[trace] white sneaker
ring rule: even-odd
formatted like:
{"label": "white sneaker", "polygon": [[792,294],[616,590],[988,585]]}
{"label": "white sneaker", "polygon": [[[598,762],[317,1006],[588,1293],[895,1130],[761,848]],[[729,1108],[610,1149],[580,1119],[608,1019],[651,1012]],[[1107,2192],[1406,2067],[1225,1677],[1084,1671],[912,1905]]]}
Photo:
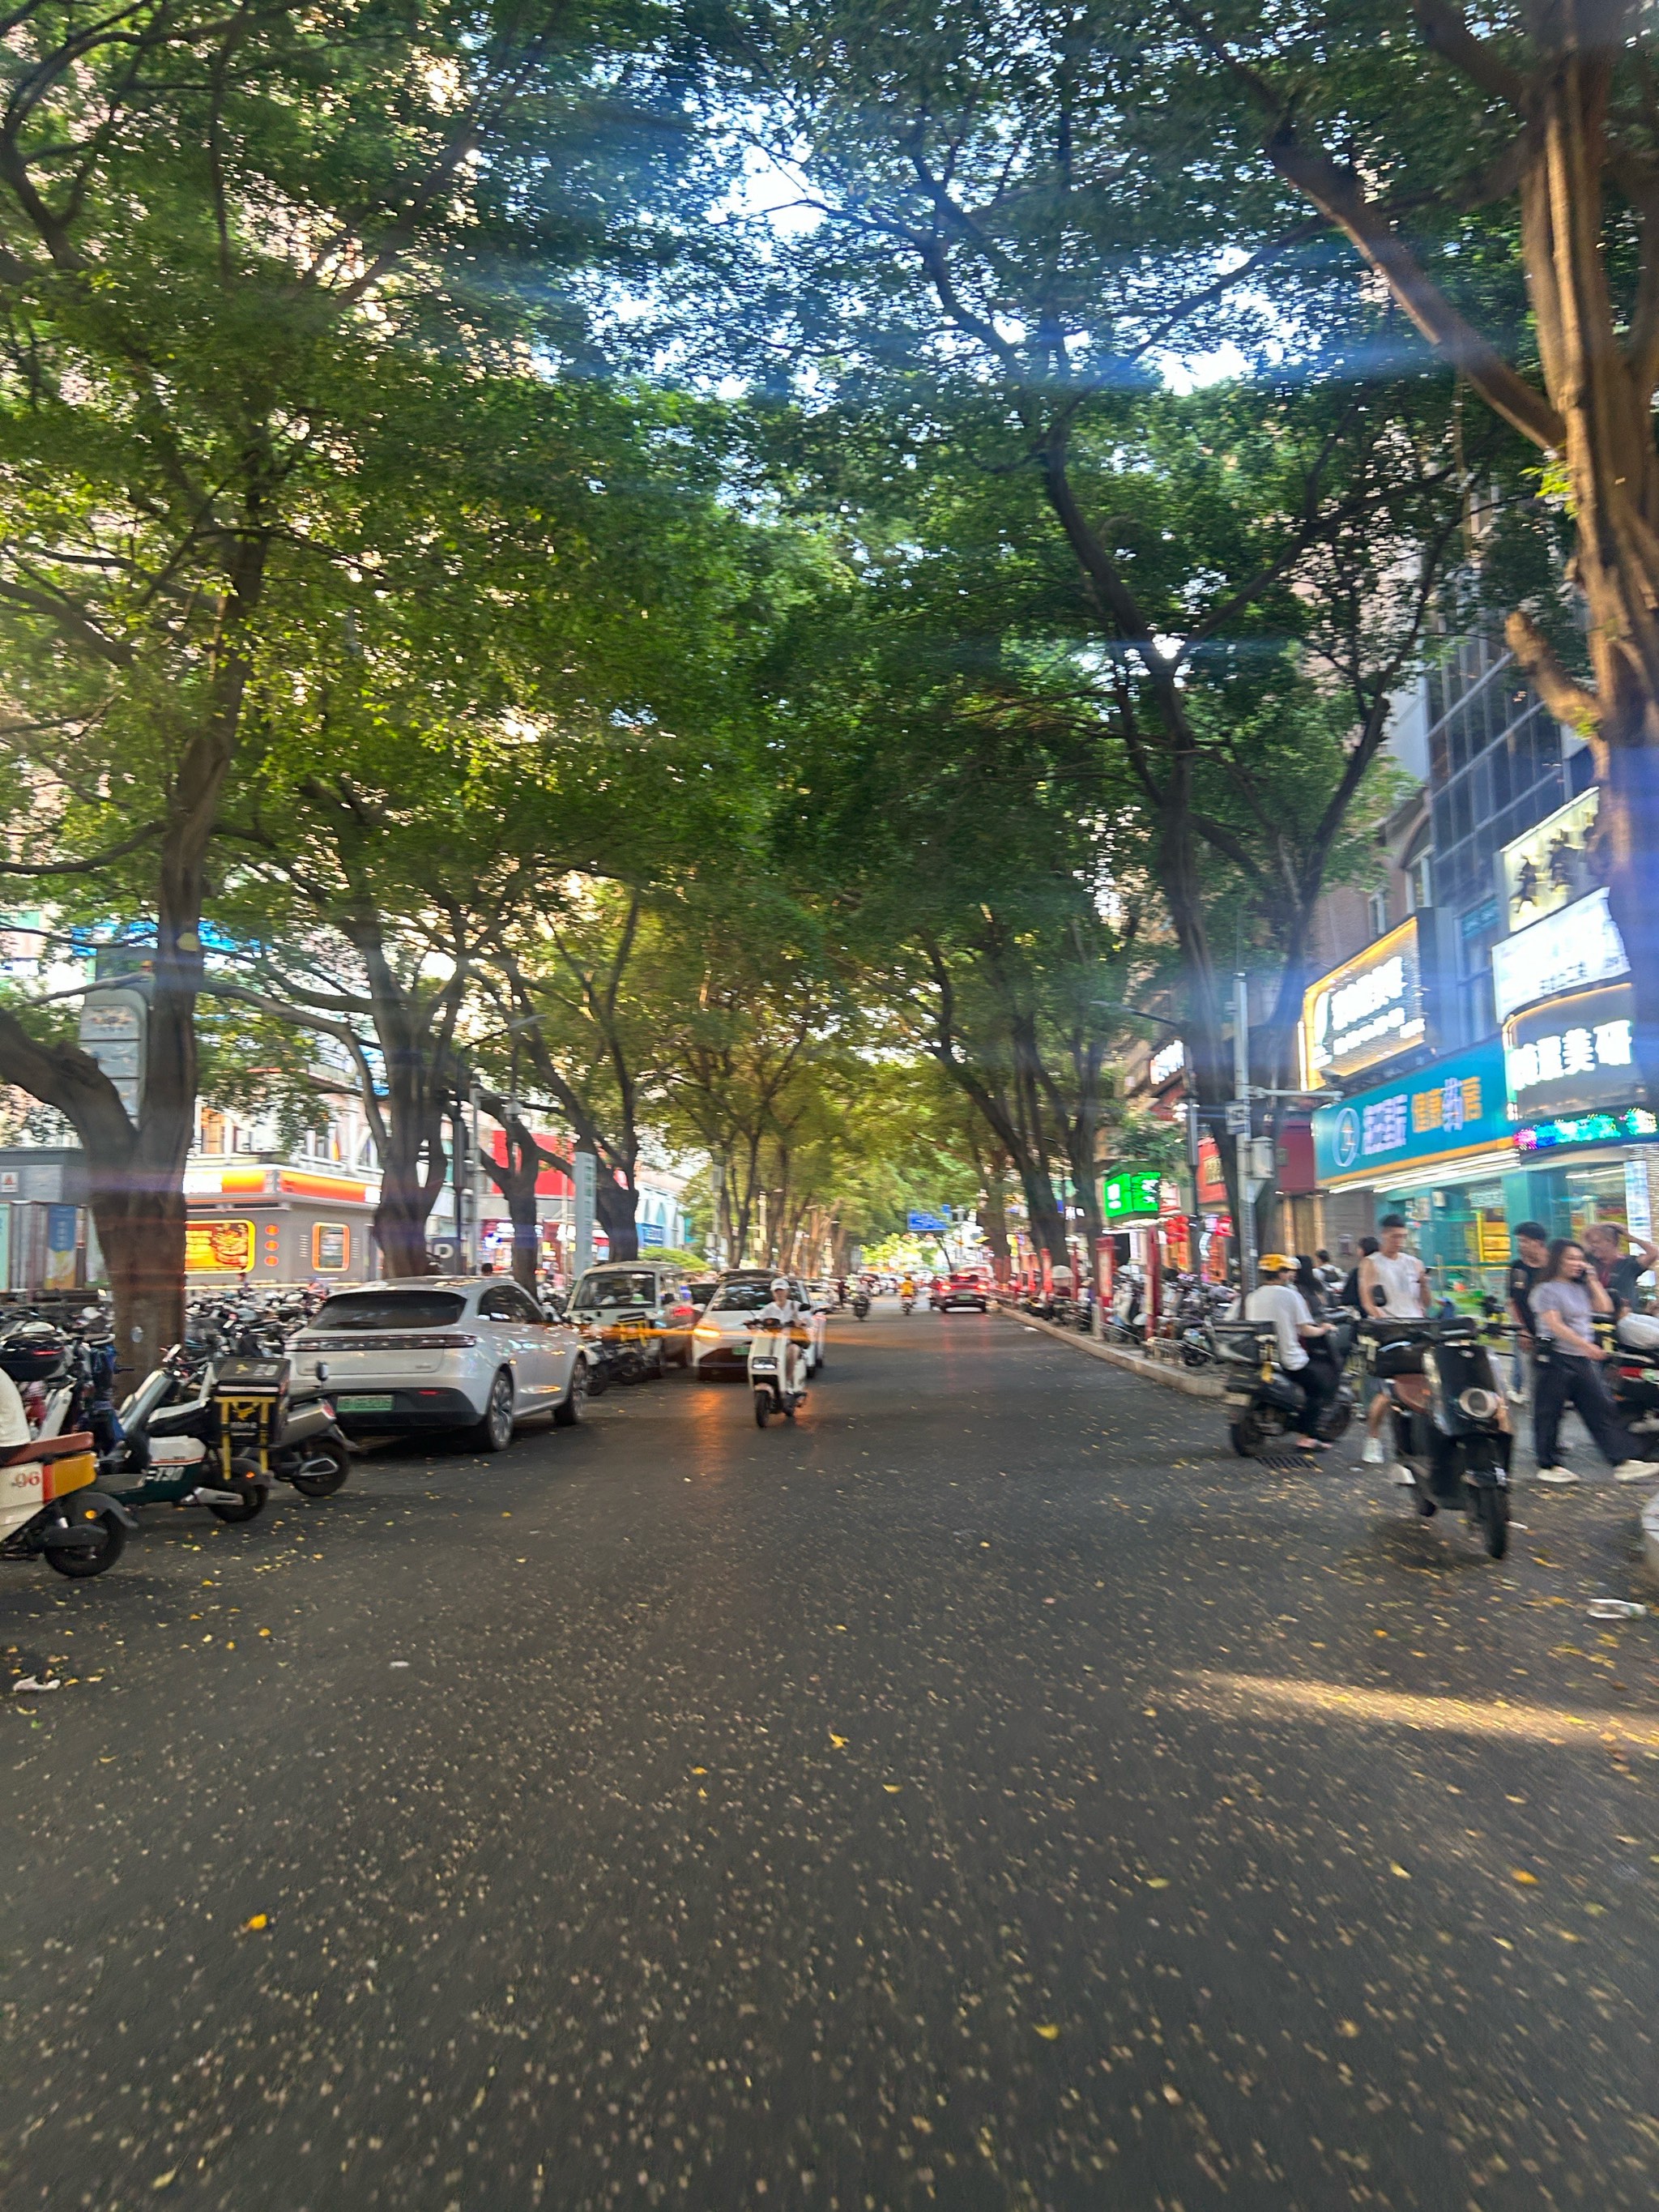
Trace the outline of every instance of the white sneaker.
{"label": "white sneaker", "polygon": [[1620,1483],[1635,1483],[1659,1477],[1659,1469],[1647,1460],[1630,1459],[1618,1464],[1613,1470],[1614,1481]]}
{"label": "white sneaker", "polygon": [[1387,1455],[1382,1441],[1379,1437],[1367,1437],[1361,1453],[1362,1463],[1368,1465],[1382,1465],[1385,1463]]}
{"label": "white sneaker", "polygon": [[1395,1486],[1414,1486],[1414,1479],[1409,1468],[1401,1462],[1394,1462],[1388,1468],[1388,1480]]}
{"label": "white sneaker", "polygon": [[1563,1487],[1577,1486],[1581,1478],[1574,1472],[1562,1465],[1538,1469],[1535,1479],[1541,1484],[1550,1486]]}

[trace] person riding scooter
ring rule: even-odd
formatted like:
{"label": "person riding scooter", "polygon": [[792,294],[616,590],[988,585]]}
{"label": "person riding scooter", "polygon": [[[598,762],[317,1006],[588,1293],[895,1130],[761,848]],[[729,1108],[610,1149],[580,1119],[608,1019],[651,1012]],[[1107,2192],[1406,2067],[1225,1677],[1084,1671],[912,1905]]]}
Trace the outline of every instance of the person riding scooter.
{"label": "person riding scooter", "polygon": [[1278,1365],[1287,1379],[1297,1384],[1304,1394],[1304,1429],[1291,1438],[1298,1449],[1312,1451],[1328,1449],[1316,1432],[1323,1408],[1334,1395],[1340,1378],[1328,1361],[1310,1357],[1310,1348],[1329,1335],[1329,1324],[1316,1321],[1293,1281],[1297,1262],[1285,1255],[1270,1252],[1259,1261],[1260,1285],[1244,1299],[1240,1319],[1272,1324],[1275,1333]]}
{"label": "person riding scooter", "polygon": [[755,1315],[750,1327],[764,1328],[775,1322],[781,1330],[780,1342],[783,1347],[781,1378],[782,1395],[788,1399],[805,1393],[805,1379],[803,1370],[806,1350],[811,1341],[810,1325],[805,1312],[793,1298],[788,1279],[780,1277],[771,1282],[769,1302]]}

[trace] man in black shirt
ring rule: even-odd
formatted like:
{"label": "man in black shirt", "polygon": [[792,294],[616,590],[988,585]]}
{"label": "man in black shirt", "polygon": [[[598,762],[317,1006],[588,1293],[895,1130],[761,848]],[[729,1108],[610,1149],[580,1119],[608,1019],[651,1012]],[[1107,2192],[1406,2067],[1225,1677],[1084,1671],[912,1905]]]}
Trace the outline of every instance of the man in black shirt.
{"label": "man in black shirt", "polygon": [[1520,1331],[1514,1363],[1510,1395],[1516,1404],[1524,1399],[1528,1362],[1535,1349],[1535,1327],[1530,1300],[1532,1290],[1544,1273],[1548,1259],[1548,1231],[1543,1224],[1530,1220],[1519,1224],[1515,1233],[1517,1253],[1509,1269],[1506,1288],[1510,1315]]}
{"label": "man in black shirt", "polygon": [[1359,1273],[1364,1259],[1380,1250],[1379,1240],[1376,1237],[1367,1235],[1360,1238],[1358,1248],[1360,1259],[1344,1281],[1340,1297],[1340,1305],[1355,1310],[1360,1310]]}
{"label": "man in black shirt", "polygon": [[1635,1310],[1637,1285],[1640,1277],[1659,1261],[1659,1249],[1650,1242],[1631,1236],[1632,1252],[1620,1254],[1621,1230],[1612,1222],[1593,1224],[1584,1233],[1583,1243],[1595,1271],[1613,1299],[1615,1313],[1621,1314]]}

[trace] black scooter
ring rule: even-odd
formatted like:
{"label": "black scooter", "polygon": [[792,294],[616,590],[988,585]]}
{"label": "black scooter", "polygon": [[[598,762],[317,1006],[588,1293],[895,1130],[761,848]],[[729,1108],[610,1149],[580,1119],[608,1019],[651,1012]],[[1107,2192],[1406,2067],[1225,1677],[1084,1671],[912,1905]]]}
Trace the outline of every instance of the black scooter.
{"label": "black scooter", "polygon": [[1361,1327],[1370,1374],[1389,1387],[1395,1455],[1411,1474],[1418,1512],[1430,1518],[1442,1507],[1461,1507],[1481,1535],[1488,1557],[1502,1559],[1507,1550],[1510,1524],[1509,1474],[1512,1438],[1502,1425],[1503,1396],[1493,1370],[1489,1345],[1473,1316],[1441,1321],[1368,1320]]}
{"label": "black scooter", "polygon": [[[1313,1434],[1324,1443],[1334,1443],[1346,1431],[1353,1414],[1353,1395],[1344,1379],[1334,1394],[1322,1407],[1318,1421],[1310,1431],[1303,1430],[1306,1401],[1301,1384],[1276,1367],[1277,1336],[1272,1322],[1242,1322],[1215,1324],[1212,1337],[1223,1370],[1224,1401],[1228,1409],[1230,1441],[1238,1455],[1251,1457],[1296,1431]],[[1352,1344],[1352,1323],[1338,1322],[1327,1341],[1328,1351],[1340,1371]]]}

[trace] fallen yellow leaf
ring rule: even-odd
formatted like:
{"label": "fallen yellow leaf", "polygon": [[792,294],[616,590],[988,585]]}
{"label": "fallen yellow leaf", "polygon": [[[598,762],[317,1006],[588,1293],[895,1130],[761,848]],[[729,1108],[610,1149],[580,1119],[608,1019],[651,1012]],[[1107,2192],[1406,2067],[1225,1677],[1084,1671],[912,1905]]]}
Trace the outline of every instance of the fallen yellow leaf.
{"label": "fallen yellow leaf", "polygon": [[1167,1888],[1170,1885],[1168,1878],[1159,1877],[1148,1877],[1146,1881],[1146,1886],[1152,1890],[1162,1890]]}
{"label": "fallen yellow leaf", "polygon": [[1528,1870],[1517,1869],[1511,1870],[1511,1880],[1519,1885],[1527,1886],[1537,1886],[1538,1877]]}
{"label": "fallen yellow leaf", "polygon": [[830,1741],[834,1747],[844,1747],[848,1741],[845,1737],[830,1731]]}
{"label": "fallen yellow leaf", "polygon": [[694,1767],[691,1771],[694,1775],[701,1776],[706,1774],[708,1771],[705,1766],[699,1765]]}
{"label": "fallen yellow leaf", "polygon": [[1040,2024],[1036,2026],[1036,2033],[1045,2040],[1052,2041],[1057,2039],[1060,2033],[1059,2026],[1052,2024]]}
{"label": "fallen yellow leaf", "polygon": [[884,1788],[887,1794],[899,1794],[902,1785],[889,1784],[884,1784]]}
{"label": "fallen yellow leaf", "polygon": [[1352,2039],[1358,2038],[1361,2032],[1358,2023],[1351,2020],[1344,2020],[1338,2024],[1338,2033],[1346,2039]]}
{"label": "fallen yellow leaf", "polygon": [[1397,1863],[1390,1863],[1390,1872],[1396,1877],[1408,1880],[1412,1878],[1405,1868]]}
{"label": "fallen yellow leaf", "polygon": [[262,1930],[269,1925],[268,1916],[262,1912],[252,1916],[245,1923],[246,1929],[252,1931]]}

